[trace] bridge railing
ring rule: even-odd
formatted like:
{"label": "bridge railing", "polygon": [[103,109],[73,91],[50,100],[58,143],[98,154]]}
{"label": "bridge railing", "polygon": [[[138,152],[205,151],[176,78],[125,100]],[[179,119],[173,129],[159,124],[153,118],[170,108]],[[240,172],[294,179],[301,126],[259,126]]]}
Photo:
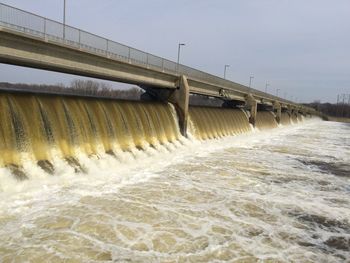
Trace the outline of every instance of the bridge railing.
{"label": "bridge railing", "polygon": [[154,55],[90,33],[61,23],[5,4],[0,3],[0,26],[1,26],[33,36],[49,40],[55,42],[63,44],[108,57],[109,58],[173,74],[184,74],[191,78],[222,86],[230,90],[240,91],[244,93],[251,93],[260,97],[275,100],[283,101],[287,103],[291,102],[263,92],[245,86],[187,66],[179,64],[170,60]]}

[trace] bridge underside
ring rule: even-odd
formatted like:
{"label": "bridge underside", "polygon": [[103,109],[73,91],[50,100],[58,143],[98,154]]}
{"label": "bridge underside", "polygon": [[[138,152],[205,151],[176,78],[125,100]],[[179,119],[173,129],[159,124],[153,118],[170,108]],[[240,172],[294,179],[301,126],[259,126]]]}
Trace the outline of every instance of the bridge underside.
{"label": "bridge underside", "polygon": [[104,56],[99,56],[95,54],[79,50],[79,48],[70,48],[56,43],[54,44],[49,41],[43,41],[34,37],[23,36],[19,32],[18,34],[6,32],[8,30],[2,29],[0,32],[0,62],[3,63],[40,69],[71,74],[101,79],[121,82],[139,85],[140,83],[165,88],[176,88],[175,84],[178,79],[174,76],[129,64],[110,59]]}

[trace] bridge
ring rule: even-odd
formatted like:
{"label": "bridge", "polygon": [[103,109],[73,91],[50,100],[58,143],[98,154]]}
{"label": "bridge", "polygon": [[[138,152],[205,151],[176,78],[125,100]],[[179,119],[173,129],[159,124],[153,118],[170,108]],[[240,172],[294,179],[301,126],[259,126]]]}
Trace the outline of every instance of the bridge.
{"label": "bridge", "polygon": [[277,121],[280,121],[282,111],[287,111],[291,114],[318,114],[312,109],[293,102],[213,75],[139,50],[70,26],[0,3],[0,63],[15,65],[83,76],[138,85],[145,90],[149,96],[156,99],[170,102],[174,104],[179,116],[180,127],[182,134],[186,136],[189,101],[189,94],[198,94],[222,99],[227,107],[243,107],[250,112],[250,121],[254,126],[258,108],[269,109],[275,112]]}

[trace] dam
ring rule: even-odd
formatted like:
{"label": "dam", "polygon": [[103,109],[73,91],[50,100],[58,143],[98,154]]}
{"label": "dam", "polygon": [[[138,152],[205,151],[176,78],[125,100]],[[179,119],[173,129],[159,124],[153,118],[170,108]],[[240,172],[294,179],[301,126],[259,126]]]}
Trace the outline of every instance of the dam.
{"label": "dam", "polygon": [[[0,92],[0,147],[1,151],[0,166],[9,168],[20,179],[26,179],[22,166],[22,159],[31,160],[49,174],[54,174],[55,167],[52,163],[52,154],[56,154],[79,171],[84,171],[76,157],[78,152],[90,156],[96,156],[106,153],[117,157],[118,152],[140,150],[152,147],[156,149],[161,145],[173,143],[183,137],[180,132],[179,119],[174,106],[169,103],[149,101],[129,101],[101,98],[91,98],[80,96],[64,96],[60,95]],[[214,139],[251,132],[254,128],[249,122],[249,113],[242,108],[224,108],[204,106],[189,106],[189,135],[193,138],[199,140]],[[264,130],[278,127],[275,113],[270,111],[258,111],[255,129]],[[284,111],[281,115],[285,124],[297,123],[305,119],[300,114],[294,116]]]}
{"label": "dam", "polygon": [[[283,125],[300,122],[305,118],[321,115],[313,109],[287,100],[180,64],[58,22],[0,3],[0,63],[65,73],[137,85],[145,91],[142,101],[136,102],[121,101],[104,98],[90,98],[82,96],[69,96],[40,93],[36,94],[22,93],[0,92],[0,120],[2,124],[0,131],[0,166],[9,169],[20,180],[28,178],[22,164],[23,160],[31,160],[49,174],[55,174],[55,166],[52,162],[52,155],[59,156],[78,171],[84,172],[84,168],[76,158],[80,154],[97,157],[102,153],[117,156],[117,152],[140,150],[150,147],[154,148],[190,137],[201,140],[220,138],[249,132],[255,129],[266,130]],[[210,107],[203,105],[191,106],[189,102],[192,95],[206,96],[221,101],[221,107]]]}
{"label": "dam", "polygon": [[[229,261],[237,257],[252,262],[262,259],[281,262],[286,258],[292,261],[341,261],[349,257],[347,242],[349,202],[349,143],[340,147],[341,143],[349,141],[349,125],[301,117],[303,122],[293,123],[299,118],[281,117],[290,123],[277,127],[271,112],[264,112],[258,121],[261,131],[249,124],[247,115],[242,110],[205,107],[190,107],[189,138],[180,135],[174,109],[171,105],[145,102],[126,102],[40,96],[2,95],[0,104],[8,110],[1,117],[12,130],[15,122],[20,134],[1,131],[1,148],[11,152],[10,159],[2,156],[0,171],[0,258],[2,262],[60,262],[70,260],[81,262],[144,262],[202,262]],[[60,121],[50,110],[54,107],[66,112]],[[115,118],[121,123],[129,113],[129,118],[120,130],[115,129]],[[105,113],[102,124],[94,122],[96,115]],[[24,105],[40,111],[31,113],[22,111]],[[3,148],[3,136],[11,137]],[[107,125],[109,112],[114,112],[114,117],[109,116],[111,125]],[[230,120],[222,123],[219,113]],[[44,152],[35,150],[49,148]],[[103,137],[107,134],[105,143]]]}
{"label": "dam", "polygon": [[322,120],[323,115],[314,109],[287,99],[243,85],[76,28],[5,4],[0,3],[0,63],[125,83],[138,86],[143,92],[137,100],[125,100],[104,96],[90,96],[78,89],[75,93],[55,92],[43,89],[33,90],[0,88],[0,262],[194,262],[344,262],[350,258],[350,203],[349,199],[350,187],[350,125]]}

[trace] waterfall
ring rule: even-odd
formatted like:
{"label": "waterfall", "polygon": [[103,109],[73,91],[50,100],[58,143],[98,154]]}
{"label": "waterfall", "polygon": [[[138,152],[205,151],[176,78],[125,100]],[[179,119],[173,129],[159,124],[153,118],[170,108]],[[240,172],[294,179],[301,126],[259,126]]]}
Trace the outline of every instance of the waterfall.
{"label": "waterfall", "polygon": [[127,151],[133,148],[142,149],[174,141],[178,139],[180,135],[177,122],[173,108],[169,104],[152,102],[138,102],[85,98],[55,96],[0,93],[0,166],[12,168],[21,166],[21,156],[24,154],[40,165],[49,163],[52,158],[52,149],[56,149],[63,158],[73,163],[78,150],[89,155],[96,155],[101,151],[113,154],[117,150]]}
{"label": "waterfall", "polygon": [[220,108],[208,107],[197,106],[193,107],[190,107],[189,114],[190,112],[190,118],[192,122],[192,134],[198,139],[202,139],[202,140],[215,138],[219,138],[224,136],[235,135],[251,131],[247,116],[243,111],[239,109]]}
{"label": "waterfall", "polygon": [[278,126],[275,116],[272,112],[268,111],[260,111],[257,113],[256,122],[256,126],[259,130],[263,130],[275,128]]}

